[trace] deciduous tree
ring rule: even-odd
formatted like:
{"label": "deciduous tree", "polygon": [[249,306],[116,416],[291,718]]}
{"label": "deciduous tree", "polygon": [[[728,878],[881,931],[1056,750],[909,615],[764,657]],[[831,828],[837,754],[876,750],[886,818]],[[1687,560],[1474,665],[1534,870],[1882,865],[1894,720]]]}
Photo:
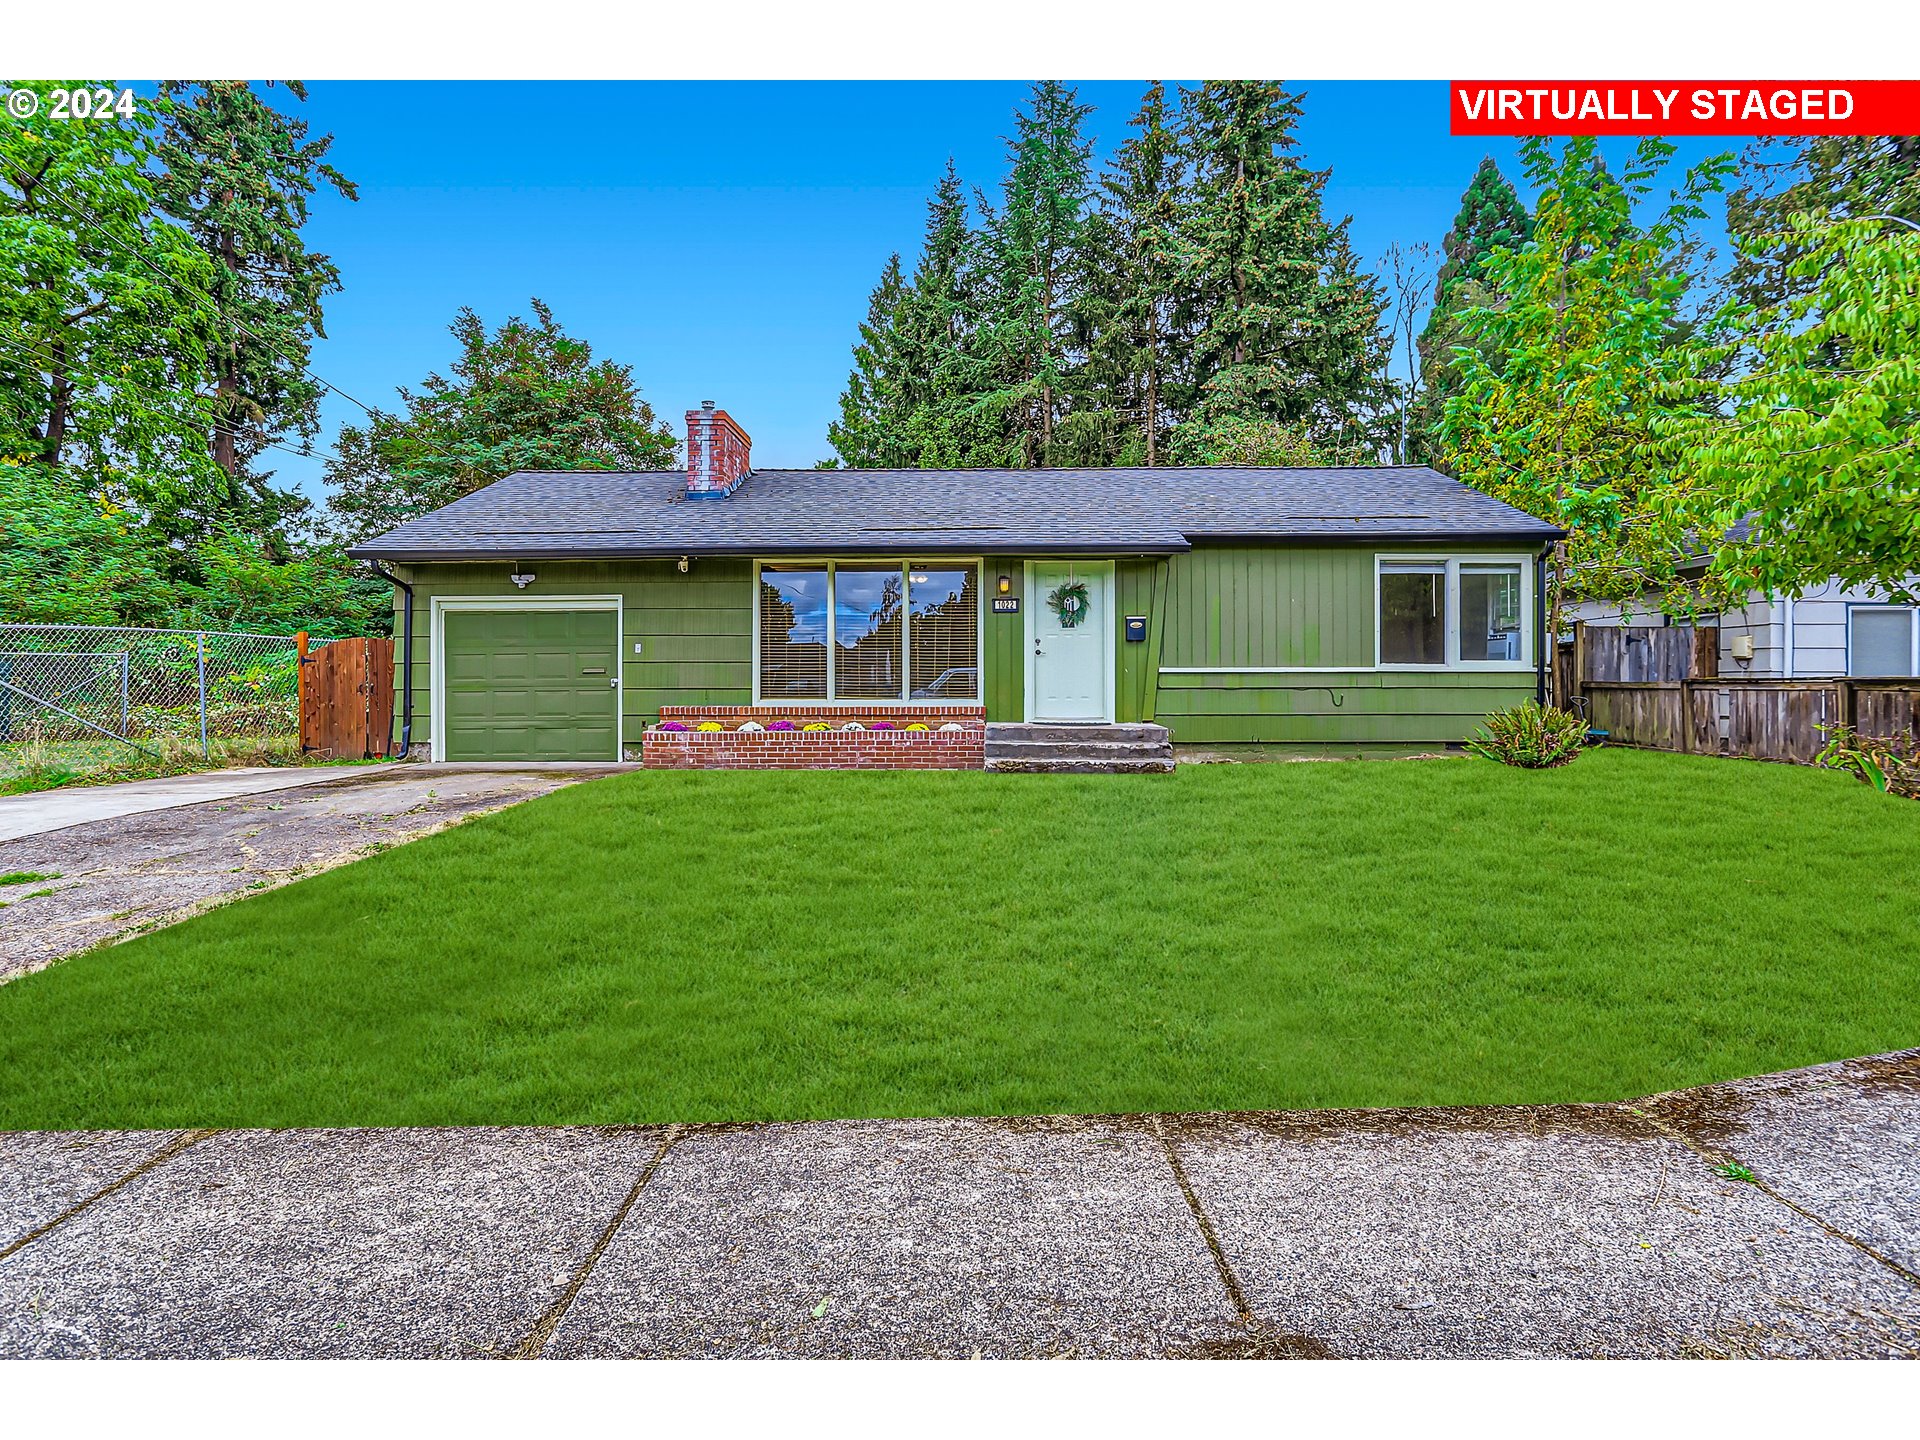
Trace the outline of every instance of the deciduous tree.
{"label": "deciduous tree", "polygon": [[1669,428],[1690,483],[1670,495],[1671,518],[1690,533],[1714,538],[1708,575],[1723,591],[1796,595],[1831,578],[1920,600],[1920,344],[1920,235],[1877,218],[1834,220],[1829,209],[1786,214],[1779,229],[1749,241],[1750,276],[1777,275],[1784,297],[1760,306],[1734,299],[1718,319],[1721,353],[1707,369],[1742,367],[1715,388],[1712,413],[1680,416]]}
{"label": "deciduous tree", "polygon": [[1619,599],[1651,589],[1681,606],[1693,603],[1677,576],[1688,540],[1674,520],[1673,495],[1690,482],[1662,433],[1678,416],[1710,418],[1711,398],[1700,388],[1701,354],[1683,310],[1688,232],[1732,166],[1728,157],[1716,157],[1689,171],[1648,225],[1635,223],[1634,206],[1652,194],[1674,151],[1664,140],[1645,139],[1618,180],[1601,165],[1592,139],[1570,139],[1557,155],[1545,140],[1528,140],[1524,149],[1527,177],[1540,193],[1532,239],[1519,247],[1494,249],[1484,263],[1491,301],[1462,312],[1466,342],[1455,349],[1464,387],[1445,402],[1443,434],[1448,461],[1462,481],[1569,530],[1551,573],[1551,634],[1557,634],[1568,595]]}
{"label": "deciduous tree", "polygon": [[533,321],[515,316],[491,332],[471,307],[459,311],[450,329],[460,349],[447,377],[433,372],[415,389],[400,389],[401,411],[378,414],[364,426],[343,426],[334,457],[326,465],[330,507],[354,536],[370,535],[460,498],[518,470],[561,469],[625,471],[665,470],[678,464],[674,430],[660,423],[624,364],[593,357],[591,346],[566,334],[544,301],[532,300]]}

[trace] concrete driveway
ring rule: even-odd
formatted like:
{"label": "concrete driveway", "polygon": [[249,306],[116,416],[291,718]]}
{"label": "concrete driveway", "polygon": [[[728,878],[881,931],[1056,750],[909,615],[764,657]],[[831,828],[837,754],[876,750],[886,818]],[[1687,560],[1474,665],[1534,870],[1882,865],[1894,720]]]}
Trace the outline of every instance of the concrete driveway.
{"label": "concrete driveway", "polygon": [[999,1120],[912,1120],[650,1129],[459,1129],[0,1135],[0,1354],[24,1356],[1748,1356],[1914,1356],[1920,1349],[1920,1069],[1920,1050],[1614,1106]]}
{"label": "concrete driveway", "polygon": [[614,767],[469,768],[451,765],[398,765],[269,771],[263,775],[223,772],[171,781],[51,793],[78,796],[108,814],[0,842],[0,874],[29,873],[48,878],[0,888],[0,983],[97,943],[172,922],[235,893],[265,889],[351,861],[378,849],[423,836],[464,818],[530,799],[576,781],[613,773]]}
{"label": "concrete driveway", "polygon": [[235,798],[353,778],[366,774],[365,766],[302,766],[298,767],[244,767],[109,785],[68,787],[0,798],[0,842],[134,814]]}

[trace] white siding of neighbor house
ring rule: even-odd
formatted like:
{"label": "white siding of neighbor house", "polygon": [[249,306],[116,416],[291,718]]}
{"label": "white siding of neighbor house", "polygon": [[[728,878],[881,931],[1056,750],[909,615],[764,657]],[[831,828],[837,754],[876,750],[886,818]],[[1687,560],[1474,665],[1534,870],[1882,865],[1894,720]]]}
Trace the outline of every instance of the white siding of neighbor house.
{"label": "white siding of neighbor house", "polygon": [[[1795,600],[1755,598],[1746,605],[1720,612],[1717,620],[1720,630],[1720,674],[1724,676],[1748,675],[1757,678],[1825,678],[1848,674],[1849,609],[1856,605],[1884,605],[1890,603],[1882,591],[1830,581]],[[1568,607],[1572,618],[1594,623],[1620,623],[1624,607],[1629,625],[1660,626],[1667,622],[1653,601],[1625,606],[1581,602]],[[1743,665],[1732,657],[1733,640],[1751,635],[1755,646],[1752,662]]]}

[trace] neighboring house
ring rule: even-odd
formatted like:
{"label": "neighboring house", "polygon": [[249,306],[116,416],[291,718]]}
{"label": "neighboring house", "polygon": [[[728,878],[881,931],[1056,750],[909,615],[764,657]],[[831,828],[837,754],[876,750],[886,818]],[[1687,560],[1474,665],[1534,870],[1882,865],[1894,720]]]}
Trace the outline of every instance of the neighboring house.
{"label": "neighboring house", "polygon": [[[1761,679],[1878,678],[1920,676],[1920,607],[1890,598],[1885,591],[1830,580],[1797,597],[1750,596],[1744,604],[1700,617],[1719,626],[1719,676]],[[1622,623],[1655,627],[1688,622],[1663,615],[1658,599],[1648,596],[1625,605],[1584,602],[1567,606],[1570,618],[1591,623]],[[1745,522],[1727,532],[1731,542],[1747,539]],[[1704,571],[1707,556],[1700,556],[1683,573]],[[1908,582],[1920,589],[1920,575]]]}
{"label": "neighboring house", "polygon": [[[666,705],[984,707],[987,721],[1086,723],[1156,720],[1184,742],[1457,742],[1489,712],[1538,694],[1539,558],[1559,530],[1424,467],[1290,469],[1208,468],[886,471],[752,470],[746,432],[712,406],[690,412],[687,473],[520,472],[352,549],[412,592],[396,633],[412,636],[411,739],[439,759],[619,759]],[[1049,600],[1084,584],[1090,614],[1066,626]]]}

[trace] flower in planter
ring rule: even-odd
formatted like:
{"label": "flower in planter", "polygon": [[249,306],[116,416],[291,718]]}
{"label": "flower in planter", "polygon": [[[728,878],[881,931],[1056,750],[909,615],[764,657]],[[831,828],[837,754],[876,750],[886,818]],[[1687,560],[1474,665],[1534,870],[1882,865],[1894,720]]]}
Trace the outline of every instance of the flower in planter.
{"label": "flower in planter", "polygon": [[762,733],[763,727],[759,723],[749,720],[738,726],[736,733]]}
{"label": "flower in planter", "polygon": [[796,727],[792,721],[784,720],[777,720],[766,727],[769,731],[786,732],[794,731]]}
{"label": "flower in planter", "polygon": [[697,728],[701,732],[720,732],[725,730],[725,726],[717,721],[708,720],[700,723]]}
{"label": "flower in planter", "polygon": [[940,727],[941,733],[960,733],[964,731],[964,727],[960,724],[956,722],[948,722]]}
{"label": "flower in planter", "polygon": [[883,721],[877,721],[870,728],[877,731],[884,730],[892,730],[897,727],[891,722]]}
{"label": "flower in planter", "polygon": [[684,733],[687,729],[686,725],[677,721],[667,721],[655,727],[662,731]]}
{"label": "flower in planter", "polygon": [[827,722],[816,721],[805,724],[803,728],[804,732],[823,732],[828,731],[832,728]]}
{"label": "flower in planter", "polygon": [[841,727],[842,731],[852,732],[857,731],[864,731],[867,727],[856,721],[849,721]]}
{"label": "flower in planter", "polygon": [[906,732],[926,732],[930,729],[925,723],[917,722],[908,723],[904,728]]}

